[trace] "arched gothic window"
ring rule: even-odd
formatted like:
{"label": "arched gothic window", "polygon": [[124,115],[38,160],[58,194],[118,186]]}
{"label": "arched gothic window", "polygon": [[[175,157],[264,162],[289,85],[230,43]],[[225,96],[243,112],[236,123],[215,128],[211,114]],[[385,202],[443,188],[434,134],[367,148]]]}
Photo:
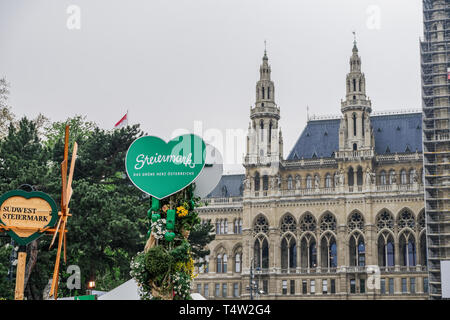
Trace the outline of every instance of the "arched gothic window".
{"label": "arched gothic window", "polygon": [[380,176],[380,183],[381,185],[385,185],[387,184],[386,181],[387,183],[386,177],[386,173],[383,169],[383,171],[381,171]]}
{"label": "arched gothic window", "polygon": [[349,186],[353,186],[354,184],[354,171],[352,167],[350,167],[348,171],[348,184]]}
{"label": "arched gothic window", "polygon": [[336,230],[336,218],[331,213],[327,212],[320,220],[320,231],[323,232],[330,230],[335,232]]}
{"label": "arched gothic window", "polygon": [[379,266],[384,267],[390,267],[395,265],[395,249],[394,240],[392,235],[390,232],[384,231],[386,232],[381,233],[378,238],[378,262]]}
{"label": "arched gothic window", "polygon": [[234,261],[235,263],[234,268],[234,272],[237,273],[241,273],[241,253],[239,252],[235,254]]}
{"label": "arched gothic window", "polygon": [[332,188],[332,182],[331,175],[328,173],[327,172],[325,179],[325,187],[328,188]]}
{"label": "arched gothic window", "polygon": [[269,227],[267,219],[264,216],[260,215],[256,220],[254,226],[254,232],[255,234],[262,233],[268,233]]}
{"label": "arched gothic window", "polygon": [[222,271],[223,273],[227,273],[227,256],[225,253],[223,256],[222,267]]}
{"label": "arched gothic window", "polygon": [[400,230],[407,227],[412,229],[413,231],[415,227],[415,220],[414,216],[409,210],[405,209],[404,210],[403,209],[399,215],[398,220],[399,231]]}
{"label": "arched gothic window", "polygon": [[399,240],[400,260],[400,264],[403,266],[415,266],[416,264],[416,244],[414,235],[410,232],[408,231],[404,231],[400,236]]}
{"label": "arched gothic window", "polygon": [[262,269],[268,269],[269,265],[269,254],[268,243],[267,239],[264,235],[260,235],[255,239],[254,246],[254,263],[255,267],[257,270]]}
{"label": "arched gothic window", "polygon": [[224,232],[222,233],[227,234],[228,234],[228,222],[226,218],[224,221]]}
{"label": "arched gothic window", "polygon": [[307,234],[302,238],[301,243],[301,264],[302,268],[316,268],[317,266],[317,249],[315,237],[310,234]]}
{"label": "arched gothic window", "polygon": [[281,243],[281,268],[285,270],[289,268],[296,268],[297,264],[296,262],[297,258],[297,252],[296,241],[295,237],[293,237],[291,233],[288,233],[282,238]]}
{"label": "arched gothic window", "polygon": [[242,230],[242,219],[238,218],[240,219],[235,219],[233,223],[233,233],[236,234],[240,234]]}
{"label": "arched gothic window", "polygon": [[263,141],[264,133],[264,123],[262,119],[260,122],[260,131],[261,141]]}
{"label": "arched gothic window", "polygon": [[400,173],[401,180],[401,184],[404,185],[406,185],[408,183],[407,178],[407,173],[405,169],[402,169]]}
{"label": "arched gothic window", "polygon": [[306,178],[306,187],[307,189],[311,189],[312,187],[312,178],[309,174]]}
{"label": "arched gothic window", "polygon": [[365,246],[364,239],[361,233],[357,232],[356,232],[351,235],[349,243],[349,249],[350,265],[353,266],[365,266]]}
{"label": "arched gothic window", "polygon": [[359,212],[355,212],[350,215],[348,222],[348,227],[350,231],[352,231],[356,229],[358,229],[362,231],[364,230],[364,219],[360,213]]}
{"label": "arched gothic window", "polygon": [[289,214],[286,214],[283,218],[281,224],[281,233],[284,234],[284,233],[289,231],[295,233],[296,229],[296,222],[293,216]]}
{"label": "arched gothic window", "polygon": [[362,117],[362,122],[361,120],[362,128],[362,135],[365,136],[365,115],[363,112]]}
{"label": "arched gothic window", "polygon": [[358,186],[362,186],[363,182],[363,172],[361,167],[359,166],[357,170],[357,184]]}
{"label": "arched gothic window", "polygon": [[376,220],[377,230],[378,232],[385,228],[392,230],[393,230],[394,226],[394,217],[388,211],[384,210],[377,216]]}
{"label": "arched gothic window", "polygon": [[316,221],[313,215],[309,213],[305,213],[307,214],[304,214],[300,221],[299,226],[300,224],[300,230],[304,232],[307,231],[309,231],[314,232],[316,229]]}
{"label": "arched gothic window", "polygon": [[216,220],[216,234],[220,234],[220,220]]}
{"label": "arched gothic window", "polygon": [[[271,120],[270,122],[269,127],[268,138],[268,142],[270,146],[271,143],[271,138],[273,125]],[[270,153],[270,148],[269,151]],[[270,90],[270,88],[268,89]],[[268,92],[270,93],[270,91]]]}
{"label": "arched gothic window", "polygon": [[356,136],[357,134],[357,122],[356,117],[357,119],[355,112],[352,117],[353,121],[353,135]]}
{"label": "arched gothic window", "polygon": [[335,236],[328,232],[322,237],[321,242],[321,267],[324,268],[336,268],[337,266],[337,249]]}
{"label": "arched gothic window", "polygon": [[288,178],[287,182],[287,186],[288,190],[292,190],[293,188],[293,179],[291,175],[289,175]]}
{"label": "arched gothic window", "polygon": [[222,255],[220,254],[218,254],[216,260],[216,273],[222,273]]}
{"label": "arched gothic window", "polygon": [[257,172],[255,173],[254,182],[254,187],[255,191],[259,191],[260,189],[260,177],[259,172]]}
{"label": "arched gothic window", "polygon": [[225,232],[225,222],[226,221],[222,220],[220,222],[220,234],[224,234]]}
{"label": "arched gothic window", "polygon": [[264,191],[268,190],[268,186],[269,184],[268,182],[269,180],[267,175],[264,175],[263,178],[263,189]]}

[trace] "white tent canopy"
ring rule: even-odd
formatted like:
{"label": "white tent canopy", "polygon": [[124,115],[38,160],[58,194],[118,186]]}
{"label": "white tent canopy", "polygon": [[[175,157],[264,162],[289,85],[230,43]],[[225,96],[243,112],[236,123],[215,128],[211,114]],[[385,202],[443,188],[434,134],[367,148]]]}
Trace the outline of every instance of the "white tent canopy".
{"label": "white tent canopy", "polygon": [[131,279],[110,291],[98,297],[98,300],[140,300],[139,294],[138,290],[139,290],[138,286],[134,279]]}
{"label": "white tent canopy", "polygon": [[[138,285],[134,279],[128,281],[108,292],[98,297],[98,300],[140,300],[139,293],[139,289]],[[191,296],[193,300],[205,300],[204,297],[197,293],[192,293]]]}

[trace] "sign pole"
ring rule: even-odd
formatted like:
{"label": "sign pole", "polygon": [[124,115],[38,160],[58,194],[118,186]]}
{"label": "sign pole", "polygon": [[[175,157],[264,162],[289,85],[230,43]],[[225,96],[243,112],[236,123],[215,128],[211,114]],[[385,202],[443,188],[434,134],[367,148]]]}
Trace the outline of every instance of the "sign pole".
{"label": "sign pole", "polygon": [[21,245],[23,246],[19,246],[18,259],[16,274],[16,279],[15,296],[15,300],[23,300],[24,298],[24,283],[25,275],[26,257],[27,255],[26,250],[26,246]]}

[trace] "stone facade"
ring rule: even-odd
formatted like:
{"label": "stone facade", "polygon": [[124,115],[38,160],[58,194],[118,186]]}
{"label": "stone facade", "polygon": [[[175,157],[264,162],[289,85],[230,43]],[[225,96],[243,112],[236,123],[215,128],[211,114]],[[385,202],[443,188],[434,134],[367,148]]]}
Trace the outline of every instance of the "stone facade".
{"label": "stone facade", "polygon": [[365,77],[361,70],[361,62],[355,40],[350,61],[350,71],[346,78],[346,99],[341,102],[341,117],[310,120],[287,159],[283,159],[283,139],[279,127],[280,109],[275,102],[275,89],[266,52],[260,70],[260,78],[256,86],[256,104],[251,108],[247,152],[244,161],[245,175],[224,176],[221,182],[206,200],[208,206],[199,209],[202,220],[209,220],[216,225],[216,239],[209,245],[211,252],[206,268],[201,268],[192,288],[210,299],[250,299],[249,283],[258,289],[251,295],[260,299],[428,299],[423,182],[422,184],[421,113],[405,113],[373,116],[371,102],[366,95]]}

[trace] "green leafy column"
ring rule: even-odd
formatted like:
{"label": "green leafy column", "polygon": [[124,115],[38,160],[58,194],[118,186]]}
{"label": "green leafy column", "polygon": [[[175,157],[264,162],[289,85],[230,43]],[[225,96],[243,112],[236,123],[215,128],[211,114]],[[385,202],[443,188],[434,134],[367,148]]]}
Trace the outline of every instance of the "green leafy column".
{"label": "green leafy column", "polygon": [[131,264],[131,275],[140,285],[142,299],[160,299],[169,300],[190,299],[190,291],[191,283],[195,276],[194,271],[194,260],[192,256],[191,244],[188,240],[190,231],[201,222],[195,209],[200,205],[199,199],[193,196],[193,186],[192,184],[181,191],[163,200],[152,198],[151,205],[148,215],[151,224],[145,249],[134,258]]}

